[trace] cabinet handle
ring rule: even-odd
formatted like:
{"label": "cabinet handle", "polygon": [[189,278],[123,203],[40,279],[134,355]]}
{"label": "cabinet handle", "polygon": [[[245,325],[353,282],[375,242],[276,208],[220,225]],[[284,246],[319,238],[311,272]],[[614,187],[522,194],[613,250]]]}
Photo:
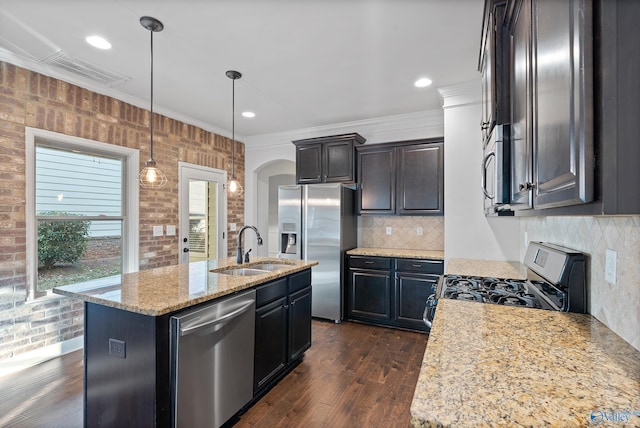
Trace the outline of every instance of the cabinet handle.
{"label": "cabinet handle", "polygon": [[422,264],[414,264],[411,266],[415,267],[419,268],[417,267],[422,267]]}
{"label": "cabinet handle", "polygon": [[520,183],[518,187],[519,189],[519,191],[528,191],[532,190],[535,186],[534,184],[529,182],[524,182],[526,183]]}
{"label": "cabinet handle", "polygon": [[494,151],[490,151],[484,158],[482,162],[481,169],[482,167],[482,188],[484,196],[489,199],[494,199],[496,195],[491,195],[487,190],[487,179],[486,175],[487,169],[487,163],[490,158],[496,156],[496,153]]}
{"label": "cabinet handle", "polygon": [[374,264],[374,261],[365,261],[365,264]]}

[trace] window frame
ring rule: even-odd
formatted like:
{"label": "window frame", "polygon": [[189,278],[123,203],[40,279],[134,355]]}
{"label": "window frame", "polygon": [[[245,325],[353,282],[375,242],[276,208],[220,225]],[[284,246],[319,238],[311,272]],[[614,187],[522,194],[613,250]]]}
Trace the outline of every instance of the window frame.
{"label": "window frame", "polygon": [[139,165],[139,150],[35,128],[25,127],[25,155],[26,209],[25,213],[26,229],[26,275],[27,301],[32,301],[39,298],[53,295],[51,290],[41,291],[37,290],[37,219],[35,206],[36,187],[35,147],[39,144],[62,150],[74,150],[85,153],[121,158],[123,163],[123,176],[122,185],[123,189],[122,226],[123,243],[122,266],[122,273],[135,272],[139,270],[139,188],[137,180]]}

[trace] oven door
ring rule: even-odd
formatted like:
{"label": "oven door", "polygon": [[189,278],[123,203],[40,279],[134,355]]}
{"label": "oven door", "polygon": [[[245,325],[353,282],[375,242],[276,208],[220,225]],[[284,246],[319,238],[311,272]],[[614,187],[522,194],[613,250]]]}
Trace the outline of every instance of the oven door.
{"label": "oven door", "polygon": [[482,163],[482,187],[485,213],[489,215],[508,215],[513,214],[509,207],[510,185],[510,162],[509,125],[496,125],[491,136],[484,149],[484,155]]}

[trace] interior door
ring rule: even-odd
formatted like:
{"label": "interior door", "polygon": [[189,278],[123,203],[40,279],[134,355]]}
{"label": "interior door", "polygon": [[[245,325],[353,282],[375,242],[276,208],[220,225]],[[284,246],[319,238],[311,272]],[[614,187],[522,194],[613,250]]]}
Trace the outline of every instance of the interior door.
{"label": "interior door", "polygon": [[224,187],[226,180],[226,171],[185,163],[179,163],[179,240],[180,262],[182,263],[226,257],[226,224],[227,220],[226,203],[226,193]]}

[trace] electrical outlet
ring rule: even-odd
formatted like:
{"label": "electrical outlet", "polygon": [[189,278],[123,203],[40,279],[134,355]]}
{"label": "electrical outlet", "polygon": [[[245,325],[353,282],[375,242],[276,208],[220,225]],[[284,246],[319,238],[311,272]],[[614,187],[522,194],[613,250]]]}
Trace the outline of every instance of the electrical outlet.
{"label": "electrical outlet", "polygon": [[422,236],[423,234],[423,227],[417,227],[416,231],[417,235],[418,236]]}
{"label": "electrical outlet", "polygon": [[605,266],[605,281],[612,284],[616,284],[616,275],[617,253],[615,250],[606,249]]}
{"label": "electrical outlet", "polygon": [[390,227],[386,227],[386,235],[392,235],[392,227],[388,226]]}
{"label": "electrical outlet", "polygon": [[122,358],[126,358],[126,343],[123,341],[111,338],[109,340],[109,354],[118,357]]}
{"label": "electrical outlet", "polygon": [[176,226],[174,225],[167,225],[166,228],[166,235],[169,236],[175,236],[176,234]]}
{"label": "electrical outlet", "polygon": [[159,225],[161,226],[153,226],[153,236],[155,237],[159,237],[163,236],[163,226]]}
{"label": "electrical outlet", "polygon": [[229,230],[233,232],[237,230],[237,228],[236,223],[230,223],[229,226]]}

